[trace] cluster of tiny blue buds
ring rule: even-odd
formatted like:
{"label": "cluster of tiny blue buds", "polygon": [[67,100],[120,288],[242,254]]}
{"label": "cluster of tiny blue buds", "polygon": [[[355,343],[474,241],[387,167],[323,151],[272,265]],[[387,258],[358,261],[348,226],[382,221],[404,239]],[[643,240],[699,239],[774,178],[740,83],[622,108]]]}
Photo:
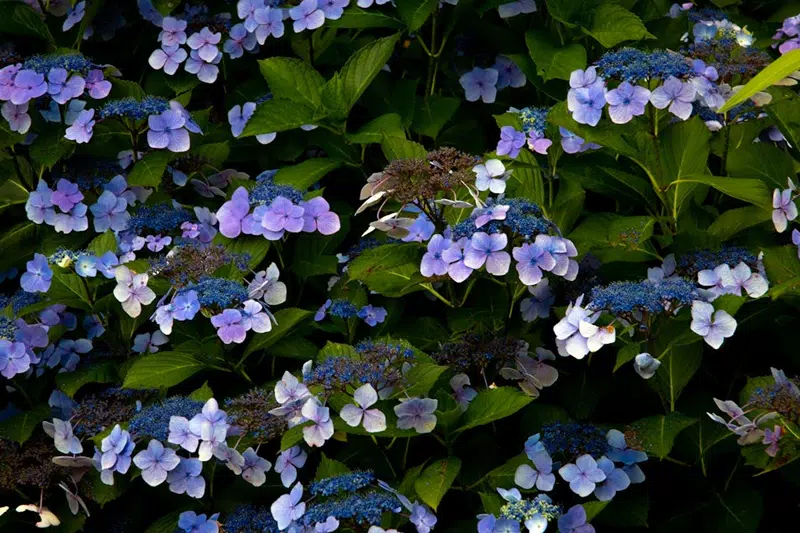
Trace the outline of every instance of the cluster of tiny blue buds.
{"label": "cluster of tiny blue buds", "polygon": [[381,245],[382,243],[376,239],[369,237],[361,239],[358,243],[351,246],[347,251],[345,255],[351,260],[357,257],[362,253],[367,250],[375,248]]}
{"label": "cluster of tiny blue buds", "polygon": [[[9,340],[14,340],[17,329],[18,329],[14,323],[13,320],[5,316],[0,316],[0,339]],[[1,306],[4,308],[7,304]],[[4,302],[0,302],[1,305]],[[5,298],[4,296],[1,298]]]}
{"label": "cluster of tiny blue buds", "polygon": [[192,215],[189,211],[175,209],[171,204],[161,203],[163,204],[147,205],[141,206],[130,218],[128,229],[138,234],[147,229],[152,230],[157,233],[174,231],[177,228],[184,222],[192,220]]}
{"label": "cluster of tiny blue buds", "polygon": [[522,120],[523,131],[526,133],[533,131],[542,136],[547,126],[547,117],[549,112],[549,108],[543,107],[525,107],[519,112]]}
{"label": "cluster of tiny blue buds", "polygon": [[132,418],[128,427],[128,431],[137,438],[151,437],[161,441],[166,441],[169,430],[169,421],[172,416],[177,416],[189,419],[201,411],[203,406],[203,402],[184,397],[171,397],[159,403],[155,403],[144,408]]}
{"label": "cluster of tiny blue buds", "polygon": [[677,277],[673,277],[657,283],[647,280],[614,282],[605,286],[595,287],[591,293],[591,306],[593,310],[606,310],[614,314],[626,314],[635,311],[646,311],[652,313],[674,310],[678,306],[691,304],[696,297],[694,284],[688,279]]}
{"label": "cluster of tiny blue buds", "polygon": [[687,59],[677,53],[661,50],[646,52],[632,48],[623,48],[619,50],[607,52],[595,63],[604,78],[614,78],[632,83],[655,78],[664,79],[673,76],[680,78],[688,76],[691,72],[691,67]]}
{"label": "cluster of tiny blue buds", "polygon": [[689,20],[693,22],[708,21],[720,21],[727,20],[727,15],[722,11],[718,9],[704,7],[700,9],[691,9],[686,12]]}
{"label": "cluster of tiny blue buds", "polygon": [[225,309],[240,304],[248,299],[248,290],[237,281],[222,278],[218,278],[207,276],[195,283],[191,283],[179,291],[179,294],[192,290],[196,291],[201,307]]}
{"label": "cluster of tiny blue buds", "polygon": [[546,450],[552,455],[560,454],[572,459],[585,454],[598,458],[606,453],[608,448],[605,432],[595,425],[575,422],[554,422],[543,426],[540,435]]}
{"label": "cluster of tiny blue buds", "polygon": [[363,356],[367,356],[370,358],[380,358],[393,361],[396,360],[406,360],[413,359],[414,353],[410,347],[404,345],[371,340],[366,338],[355,346],[355,350]]}
{"label": "cluster of tiny blue buds", "polygon": [[84,74],[87,74],[89,70],[96,66],[90,61],[79,54],[54,54],[52,55],[35,55],[25,60],[22,68],[36,71],[41,74],[48,74],[51,69],[56,68],[62,68],[68,71]]}
{"label": "cluster of tiny blue buds", "polygon": [[527,240],[531,240],[538,234],[547,233],[552,224],[541,217],[542,212],[538,205],[523,198],[506,198],[501,200],[488,199],[487,208],[496,205],[504,205],[509,207],[504,220],[493,220],[477,229],[475,225],[476,214],[467,219],[459,223],[452,228],[453,240],[458,240],[463,237],[471,237],[475,232],[500,233],[506,228]]}
{"label": "cluster of tiny blue buds", "polygon": [[251,203],[255,204],[268,205],[272,203],[275,198],[282,196],[297,204],[303,200],[303,193],[291,185],[275,184],[273,178],[277,171],[271,170],[261,173],[256,180],[256,185],[250,194]]}
{"label": "cluster of tiny blue buds", "polygon": [[309,507],[302,518],[304,525],[309,526],[319,522],[324,522],[331,515],[339,520],[352,520],[360,524],[376,525],[381,523],[382,513],[396,511],[400,506],[398,499],[390,493],[374,491],[370,491],[364,494],[352,494],[342,499],[328,500]]}
{"label": "cluster of tiny blue buds", "polygon": [[153,96],[147,96],[140,100],[130,97],[109,101],[98,110],[98,119],[103,119],[113,117],[126,118],[136,120],[142,120],[151,115],[162,113],[170,108],[167,100],[161,97]]}
{"label": "cluster of tiny blue buds", "polygon": [[363,471],[355,471],[324,479],[312,482],[309,488],[309,492],[313,495],[331,496],[340,492],[355,492],[360,489],[368,486],[375,481],[375,473],[369,470]]}
{"label": "cluster of tiny blue buds", "polygon": [[538,515],[544,517],[549,521],[557,519],[561,512],[560,506],[552,503],[543,498],[537,498],[533,500],[521,500],[508,503],[502,507],[499,516],[502,519],[508,519],[523,523],[533,518]]}
{"label": "cluster of tiny blue buds", "polygon": [[743,262],[752,268],[757,266],[757,257],[745,248],[732,246],[727,246],[716,250],[705,249],[685,254],[679,257],[676,264],[677,270],[688,277],[693,277],[698,272],[702,270],[713,269],[717,266],[724,263],[728,265],[732,268]]}
{"label": "cluster of tiny blue buds", "polygon": [[279,530],[277,523],[273,518],[269,509],[265,507],[257,507],[251,504],[246,504],[238,507],[231,512],[227,517],[224,523],[224,529],[225,533],[277,533]]}
{"label": "cluster of tiny blue buds", "polygon": [[358,310],[355,304],[354,304],[348,300],[340,299],[333,300],[329,309],[329,314],[336,317],[347,319],[357,316]]}

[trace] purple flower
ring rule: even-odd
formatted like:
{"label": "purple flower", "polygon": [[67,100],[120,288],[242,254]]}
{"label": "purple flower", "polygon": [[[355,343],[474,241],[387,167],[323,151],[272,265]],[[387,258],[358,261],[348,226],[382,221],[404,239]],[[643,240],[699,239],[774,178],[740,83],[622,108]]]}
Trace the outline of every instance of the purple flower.
{"label": "purple flower", "polygon": [[0,339],[0,374],[8,379],[12,379],[15,375],[27,372],[30,368],[31,360],[25,345],[21,342],[11,342],[4,339]]}
{"label": "purple flower", "polygon": [[23,134],[27,133],[31,125],[31,118],[28,112],[28,103],[26,103],[19,105],[12,104],[11,102],[5,102],[3,105],[1,110],[3,118],[5,118],[9,125],[11,131]]}
{"label": "purple flower", "polygon": [[409,521],[415,525],[418,533],[429,533],[433,528],[437,522],[437,518],[433,512],[426,506],[415,502],[412,506]]}
{"label": "purple flower", "polygon": [[86,1],[80,1],[68,10],[66,18],[62,25],[62,31],[66,32],[72,28],[76,24],[83,20],[85,13]]}
{"label": "purple flower", "polygon": [[587,517],[585,510],[582,505],[578,504],[570,508],[567,512],[558,518],[558,523],[559,533],[595,533],[594,527],[586,523]]}
{"label": "purple flower", "polygon": [[473,102],[480,99],[485,103],[494,103],[496,97],[498,77],[499,75],[498,71],[493,68],[484,69],[476,67],[471,71],[461,76],[458,80],[465,91],[465,97],[467,101]]}
{"label": "purple flower", "polygon": [[241,106],[236,104],[228,113],[228,120],[231,127],[231,132],[234,137],[239,137],[256,109],[256,104],[252,102],[247,102]]}
{"label": "purple flower", "polygon": [[606,102],[609,104],[609,115],[612,121],[617,124],[624,124],[628,122],[635,116],[643,115],[645,111],[645,107],[649,100],[650,96],[650,91],[644,87],[639,86],[635,86],[624,80],[617,88],[609,91],[605,95]]}
{"label": "purple flower", "polygon": [[595,66],[591,66],[585,70],[577,69],[570,74],[569,84],[571,89],[589,88],[595,86],[604,86],[604,82],[602,78],[598,77]]}
{"label": "purple flower", "polygon": [[268,230],[273,232],[286,231],[293,233],[300,232],[304,226],[304,209],[294,204],[288,199],[281,195],[274,199],[269,208],[262,221],[262,226]]}
{"label": "purple flower", "polygon": [[662,85],[653,90],[650,96],[650,102],[658,109],[663,109],[669,106],[669,111],[674,115],[684,120],[688,119],[692,111],[692,103],[695,99],[696,93],[694,86],[688,83],[684,83],[671,75]]}
{"label": "purple flower", "polygon": [[487,272],[498,276],[505,275],[508,271],[511,259],[508,253],[503,251],[507,244],[507,236],[503,233],[494,234],[490,235],[484,232],[476,232],[472,237],[469,246],[465,250],[465,258],[464,262],[467,267],[474,269],[480,269],[485,263]]}
{"label": "purple flower", "polygon": [[468,408],[469,404],[477,395],[477,391],[470,386],[470,378],[465,374],[461,373],[455,375],[450,379],[449,384],[453,391],[453,395],[463,413]]}
{"label": "purple flower", "polygon": [[229,54],[231,58],[238,58],[243,56],[245,50],[253,50],[256,45],[256,35],[247,31],[243,24],[236,24],[230,29],[229,38],[223,45],[223,51]]}
{"label": "purple flower", "polygon": [[323,446],[325,442],[333,436],[334,430],[334,425],[331,419],[329,408],[321,405],[316,397],[311,397],[303,404],[302,411],[302,416],[314,423],[308,426],[304,426],[302,430],[305,442],[312,447],[319,447]]}
{"label": "purple flower", "polygon": [[158,440],[152,439],[149,443],[147,449],[140,452],[133,459],[134,464],[142,471],[142,479],[149,485],[154,487],[164,482],[168,478],[168,473],[176,468],[180,464],[180,459],[177,455],[174,450],[164,447]]}
{"label": "purple flower", "polygon": [[202,475],[202,462],[195,458],[180,458],[179,465],[169,472],[167,479],[170,491],[176,494],[186,494],[191,497],[196,498],[200,498],[204,495],[206,483]]}
{"label": "purple flower", "polygon": [[415,429],[417,433],[430,433],[435,427],[437,422],[437,418],[434,413],[438,406],[438,400],[427,398],[410,398],[405,400],[401,399],[401,404],[394,406],[394,411],[398,418],[397,425],[398,429]]}
{"label": "purple flower", "polygon": [[339,231],[340,227],[340,221],[338,215],[330,210],[328,202],[323,197],[315,197],[308,201],[303,202],[299,205],[304,209],[303,216],[304,224],[302,228],[304,232],[311,232],[318,231],[323,235],[332,235]]}
{"label": "purple flower", "polygon": [[105,332],[105,328],[97,315],[87,315],[84,319],[82,324],[86,332],[86,336],[88,340],[90,340],[101,336]]}
{"label": "purple flower", "polygon": [[192,50],[190,54],[189,58],[186,62],[184,67],[186,71],[192,74],[196,74],[200,81],[210,84],[215,82],[219,73],[219,69],[216,65],[222,60],[222,54],[220,53],[210,62],[205,61],[201,58],[196,50]]}
{"label": "purple flower", "polygon": [[444,252],[451,246],[452,242],[444,238],[438,234],[432,237],[427,246],[427,251],[423,256],[420,268],[421,274],[426,277],[446,274],[450,263],[443,258]]}
{"label": "purple flower", "polygon": [[524,86],[527,80],[526,77],[515,63],[506,56],[498,55],[492,68],[498,72],[497,89],[502,89],[506,87],[518,88]]}
{"label": "purple flower", "polygon": [[282,12],[279,8],[263,7],[255,11],[254,20],[257,25],[255,28],[255,36],[259,44],[263,44],[270,35],[277,39],[284,35],[284,26]]}
{"label": "purple flower", "polygon": [[506,188],[506,182],[512,172],[506,171],[502,161],[495,159],[491,159],[482,164],[475,165],[472,169],[476,176],[475,182],[475,186],[478,191],[484,191],[488,190],[495,194],[502,194]]}
{"label": "purple flower", "polygon": [[408,234],[401,239],[404,242],[424,242],[430,239],[435,230],[435,226],[424,214],[420,214],[417,218],[408,228]]}
{"label": "purple flower", "polygon": [[591,455],[586,454],[579,457],[574,464],[570,463],[563,466],[559,469],[559,473],[563,479],[569,483],[572,491],[582,497],[586,497],[594,491],[597,483],[606,480],[606,474],[598,467],[597,463]]}
{"label": "purple flower", "polygon": [[297,483],[291,490],[289,494],[282,495],[271,505],[270,509],[272,516],[276,521],[279,530],[284,530],[294,521],[302,517],[305,512],[306,504],[301,501],[303,492],[303,484]]}
{"label": "purple flower", "polygon": [[782,233],[788,226],[788,222],[796,219],[798,215],[798,209],[792,198],[793,192],[792,188],[781,191],[775,188],[773,195],[773,202],[772,221],[777,232]]}
{"label": "purple flower", "polygon": [[363,307],[358,311],[357,316],[365,321],[369,326],[374,327],[379,323],[383,323],[387,315],[387,311],[382,307],[373,307],[371,304]]}
{"label": "purple flower", "polygon": [[518,261],[516,268],[519,274],[520,280],[524,284],[529,286],[538,284],[542,279],[542,270],[549,271],[555,267],[556,262],[550,253],[541,246],[535,243],[525,243],[520,247],[514,248],[512,251],[513,257]]}
{"label": "purple flower", "polygon": [[514,480],[517,485],[525,489],[531,489],[535,486],[540,491],[549,491],[553,489],[555,482],[555,476],[552,472],[553,461],[546,450],[542,450],[534,452],[529,455],[534,464],[534,468],[527,464],[523,464],[518,467],[516,471]]}
{"label": "purple flower", "polygon": [[25,207],[28,219],[37,224],[45,222],[51,224],[55,213],[52,201],[52,190],[49,188],[44,180],[39,180],[36,190],[30,193]]}
{"label": "purple flower", "polygon": [[145,239],[147,243],[146,246],[150,251],[155,252],[160,252],[164,247],[168,245],[172,242],[172,238],[168,236],[163,237],[159,234],[160,235],[148,235]]}
{"label": "purple flower", "polygon": [[318,9],[318,0],[304,0],[296,7],[289,9],[289,14],[293,21],[293,28],[296,34],[306,29],[311,30],[319,28],[323,25],[325,18],[325,13],[320,9]]}
{"label": "purple flower", "polygon": [[83,94],[85,83],[84,79],[77,75],[73,75],[68,79],[69,73],[64,68],[51,68],[48,74],[48,92],[51,96],[53,100],[59,104],[65,104],[66,102]]}
{"label": "purple flower", "polygon": [[94,69],[90,70],[85,80],[85,88],[93,99],[102,99],[108,96],[112,87],[112,83],[105,79],[102,70]]}
{"label": "purple flower", "polygon": [[475,216],[475,225],[477,229],[492,221],[497,220],[505,220],[509,207],[509,206],[495,204],[489,207],[478,208],[474,209],[472,215]]}
{"label": "purple flower", "polygon": [[221,39],[221,32],[214,33],[207,27],[203,27],[200,31],[193,34],[187,39],[187,44],[192,50],[196,51],[199,58],[206,62],[213,62],[219,53],[217,46]]}
{"label": "purple flower", "polygon": [[543,155],[547,155],[547,151],[552,144],[552,140],[546,138],[543,133],[538,132],[534,130],[530,130],[527,143],[530,150]]}
{"label": "purple flower", "polygon": [[93,109],[81,111],[71,126],[66,129],[65,138],[69,140],[72,140],[80,144],[89,142],[93,134],[93,128],[95,124],[94,116],[95,110]]}
{"label": "purple flower", "polygon": [[263,458],[259,457],[254,449],[250,447],[242,454],[244,461],[242,468],[242,478],[253,486],[258,487],[264,484],[266,480],[266,473],[272,466],[270,462]]}
{"label": "purple flower", "polygon": [[45,94],[48,88],[44,75],[32,70],[25,69],[17,72],[10,89],[10,100],[12,104],[19,105],[24,104],[31,100],[39,97]]}
{"label": "purple flower", "polygon": [[229,238],[235,238],[241,233],[243,220],[248,215],[250,208],[248,191],[243,187],[239,187],[232,195],[230,200],[224,203],[220,208],[216,214],[219,224],[219,230],[222,235]]}
{"label": "purple flower", "polygon": [[587,87],[569,89],[567,100],[568,108],[572,113],[572,118],[578,123],[592,126],[596,126],[602,115],[602,110],[605,105],[605,87],[598,84]]}
{"label": "purple flower", "polygon": [[779,441],[782,436],[783,429],[782,426],[775,425],[773,430],[765,429],[765,432],[762,443],[769,445],[765,451],[770,457],[776,457],[779,450]]}
{"label": "purple flower", "polygon": [[165,148],[172,152],[184,152],[189,150],[190,146],[189,132],[184,127],[186,123],[184,118],[179,111],[170,109],[163,112],[159,115],[149,115],[148,122],[149,129],[147,135],[149,147],[158,149]]}
{"label": "purple flower", "polygon": [[224,344],[236,343],[239,344],[245,341],[247,331],[242,322],[243,317],[240,311],[233,309],[225,309],[222,313],[211,317],[211,323],[217,330],[217,334]]}
{"label": "purple flower", "polygon": [[724,310],[718,310],[715,312],[712,304],[697,300],[692,303],[692,321],[690,327],[692,331],[704,338],[705,342],[714,349],[718,349],[723,343],[725,338],[733,336],[737,326],[736,320]]}
{"label": "purple flower", "polygon": [[199,444],[200,436],[196,434],[190,429],[189,422],[186,418],[178,416],[170,416],[169,426],[168,442],[178,445],[189,452],[194,453],[197,449]]}
{"label": "purple flower", "polygon": [[343,12],[343,8],[349,4],[350,0],[319,0],[318,5],[325,15],[326,19],[336,20],[342,17]]}
{"label": "purple flower", "polygon": [[363,425],[365,430],[370,433],[380,432],[386,430],[386,419],[384,414],[378,409],[367,409],[378,402],[378,395],[372,385],[368,383],[356,389],[354,396],[355,404],[348,404],[343,407],[340,412],[341,417],[350,427],[357,427],[363,421]]}
{"label": "purple flower", "polygon": [[187,40],[187,36],[185,32],[187,25],[187,21],[171,17],[165,17],[162,22],[161,26],[162,30],[159,34],[158,41],[162,43],[163,46],[172,47],[185,44]]}
{"label": "purple flower", "polygon": [[84,231],[88,229],[87,206],[81,202],[73,208],[70,213],[65,214],[59,213],[55,214],[53,218],[53,225],[56,232],[68,234],[73,231]]}
{"label": "purple flower", "polygon": [[271,330],[272,324],[268,314],[264,312],[262,304],[254,300],[248,300],[243,303],[242,316],[242,324],[247,331],[251,329],[257,333],[264,333]]}
{"label": "purple flower", "polygon": [[256,26],[254,19],[255,12],[259,9],[264,7],[264,0],[239,0],[237,4],[237,14],[239,18],[244,20],[244,25],[247,30],[253,32]]}
{"label": "purple flower", "polygon": [[283,485],[288,488],[295,481],[297,474],[297,469],[304,466],[308,456],[299,446],[294,446],[286,450],[282,451],[277,458],[275,465],[275,472],[280,474]]}
{"label": "purple flower", "polygon": [[594,143],[587,143],[584,139],[562,127],[559,127],[561,138],[561,144],[565,153],[572,154],[583,152],[592,149],[600,148],[600,146]]}
{"label": "purple flower", "polygon": [[179,515],[178,527],[185,533],[219,533],[219,524],[217,521],[219,513],[214,514],[207,518],[205,514],[198,515],[192,511],[185,511]]}
{"label": "purple flower", "polygon": [[513,126],[503,126],[501,129],[500,140],[497,145],[496,152],[498,156],[507,155],[513,159],[517,157],[521,148],[526,144],[526,136],[524,132],[517,131]]}
{"label": "purple flower", "polygon": [[169,75],[174,75],[177,71],[181,63],[187,59],[188,53],[182,48],[176,45],[170,46],[164,45],[163,48],[156,49],[149,57],[148,62],[152,68],[158,70],[163,68],[164,72]]}
{"label": "purple flower", "polygon": [[62,178],[58,181],[56,190],[52,192],[51,199],[52,203],[60,208],[64,213],[71,211],[75,205],[79,203],[84,198],[83,194],[79,191],[78,185]]}
{"label": "purple flower", "polygon": [[130,216],[127,210],[128,203],[125,198],[115,196],[111,191],[104,191],[95,203],[90,208],[94,216],[94,228],[96,232],[102,233],[109,229],[116,231],[121,231],[127,228]]}
{"label": "purple flower", "polygon": [[50,287],[53,273],[49,266],[47,259],[43,254],[36,253],[33,260],[26,262],[26,272],[21,275],[20,282],[22,289],[28,292],[47,292]]}
{"label": "purple flower", "polygon": [[151,334],[149,333],[138,334],[134,339],[132,350],[137,353],[156,353],[159,349],[158,347],[166,344],[169,340],[167,336],[160,331],[156,331]]}
{"label": "purple flower", "polygon": [[467,279],[474,270],[465,264],[465,259],[464,250],[470,246],[468,237],[464,237],[454,243],[446,250],[442,254],[443,259],[449,263],[448,270],[449,277],[458,283],[460,283]]}

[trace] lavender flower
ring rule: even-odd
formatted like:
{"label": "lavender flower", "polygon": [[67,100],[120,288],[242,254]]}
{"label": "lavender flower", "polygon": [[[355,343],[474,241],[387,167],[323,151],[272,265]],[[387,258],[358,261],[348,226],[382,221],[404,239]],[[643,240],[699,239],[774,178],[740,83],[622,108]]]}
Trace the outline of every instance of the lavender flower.
{"label": "lavender flower", "polygon": [[302,416],[314,423],[310,425],[303,427],[302,431],[305,442],[310,446],[315,447],[319,447],[323,446],[325,442],[333,436],[334,430],[334,426],[330,416],[329,408],[321,405],[315,397],[311,397],[305,403],[302,408]]}
{"label": "lavender flower", "polygon": [[162,31],[159,33],[158,40],[164,47],[172,47],[185,44],[187,40],[187,35],[185,31],[187,27],[187,21],[171,17],[164,17],[161,25]]}
{"label": "lavender flower", "polygon": [[179,67],[188,57],[188,53],[182,48],[177,45],[164,45],[163,47],[153,51],[148,60],[149,65],[154,69],[159,70],[163,68],[164,72],[169,75],[174,75],[177,71]]}
{"label": "lavender flower", "polygon": [[473,102],[480,99],[485,103],[494,103],[496,96],[497,89],[496,85],[498,81],[499,73],[493,68],[484,69],[475,67],[472,71],[463,75],[458,79],[465,92],[465,97],[467,101]]}
{"label": "lavender flower", "polygon": [[428,277],[436,275],[443,275],[447,273],[449,262],[443,259],[443,253],[450,247],[452,243],[441,236],[437,234],[432,237],[427,246],[427,251],[423,256],[420,267],[420,271],[423,276]]}
{"label": "lavender flower", "polygon": [[590,126],[596,126],[602,115],[602,110],[605,105],[605,87],[595,84],[587,87],[573,88],[569,90],[567,98],[568,109],[572,114],[572,118],[577,122],[581,124],[586,124]]}
{"label": "lavender flower", "polygon": [[635,86],[624,80],[617,88],[607,92],[605,96],[606,101],[609,105],[609,115],[612,121],[617,124],[624,124],[628,122],[635,116],[643,115],[651,94],[649,90],[643,87],[637,85]]}
{"label": "lavender flower", "polygon": [[438,406],[438,400],[427,398],[411,398],[407,399],[401,399],[401,403],[394,407],[394,411],[398,418],[397,429],[415,429],[417,433],[430,433],[435,427],[438,419],[434,413]]}
{"label": "lavender flower", "polygon": [[477,232],[472,236],[469,246],[465,249],[464,256],[465,254],[464,264],[471,269],[480,269],[485,263],[487,272],[494,275],[501,276],[507,273],[510,265],[511,259],[510,255],[504,251],[508,241],[505,233],[489,234],[482,232]]}
{"label": "lavender flower", "polygon": [[718,349],[723,343],[724,339],[733,336],[737,326],[736,320],[724,310],[718,310],[715,312],[712,304],[700,301],[694,301],[692,307],[692,322],[689,329],[704,338],[705,342],[714,349]]}
{"label": "lavender flower", "polygon": [[20,282],[22,289],[28,292],[47,292],[50,287],[53,273],[49,266],[47,259],[44,255],[36,253],[33,260],[26,262],[26,272],[21,275]]}
{"label": "lavender flower", "polygon": [[320,197],[316,197],[303,202],[299,206],[303,209],[303,219],[304,223],[302,228],[304,232],[311,232],[318,231],[323,235],[332,235],[339,231],[340,227],[340,221],[338,215],[330,210],[330,206],[324,198]]}
{"label": "lavender flower", "polygon": [[190,144],[189,131],[185,128],[186,124],[185,119],[179,111],[170,109],[163,112],[159,115],[149,115],[148,122],[149,129],[147,135],[148,145],[152,148],[160,149],[165,148],[172,152],[184,152],[189,150]]}
{"label": "lavender flower", "polygon": [[180,459],[174,451],[163,446],[158,440],[152,439],[148,445],[147,449],[140,452],[133,458],[133,462],[142,472],[142,479],[149,485],[155,487],[167,480],[168,473],[176,468],[180,464]]}
{"label": "lavender flower", "polygon": [[212,62],[218,56],[219,51],[216,45],[221,41],[221,32],[214,33],[207,27],[203,27],[200,31],[191,35],[188,39],[186,43],[193,51],[196,51],[199,58],[206,62]]}
{"label": "lavender flower", "polygon": [[19,105],[12,104],[11,102],[5,102],[0,110],[4,119],[8,122],[10,130],[21,134],[27,133],[32,123],[31,117],[28,113],[28,103],[26,103]]}
{"label": "lavender flower", "polygon": [[500,140],[497,145],[496,150],[497,156],[508,155],[510,158],[515,159],[526,142],[526,136],[524,132],[517,131],[513,126],[503,126],[501,129]]}
{"label": "lavender flower", "polygon": [[267,7],[257,9],[254,15],[254,20],[257,25],[255,28],[255,36],[259,44],[264,44],[267,37],[272,36],[277,39],[284,35],[284,26],[282,13],[280,9]]}
{"label": "lavender flower", "polygon": [[236,343],[237,344],[244,342],[247,330],[242,322],[243,316],[239,310],[231,309],[226,309],[221,313],[211,317],[211,323],[217,330],[217,334],[224,344]]}
{"label": "lavender flower", "polygon": [[599,468],[597,463],[591,455],[586,454],[581,456],[577,459],[575,464],[566,464],[559,469],[559,473],[564,480],[570,483],[570,489],[581,497],[586,497],[594,491],[597,483],[606,480],[606,474]]}
{"label": "lavender flower", "polygon": [[323,25],[325,18],[325,13],[319,8],[317,0],[304,0],[297,6],[289,9],[289,14],[293,21],[293,28],[296,34],[306,29],[310,30],[317,29]]}
{"label": "lavender flower", "polygon": [[695,99],[696,93],[694,86],[688,83],[684,83],[671,75],[662,85],[653,90],[650,96],[650,102],[658,109],[663,109],[669,106],[669,111],[674,115],[683,120],[688,119],[692,111],[692,103]]}
{"label": "lavender flower", "polygon": [[200,498],[204,495],[206,483],[202,475],[202,463],[198,459],[192,458],[180,458],[179,464],[169,472],[166,479],[169,485],[170,491],[176,494],[186,494],[191,497],[196,498]]}
{"label": "lavender flower", "polygon": [[93,128],[95,124],[94,116],[95,110],[93,109],[81,111],[78,116],[70,127],[68,127],[65,133],[65,139],[72,140],[80,144],[89,142],[93,134]]}
{"label": "lavender flower", "polygon": [[379,323],[383,323],[387,315],[387,311],[381,307],[375,307],[371,305],[368,305],[363,307],[358,311],[357,316],[365,321],[369,326],[374,327]]}
{"label": "lavender flower", "polygon": [[289,494],[282,495],[271,505],[270,509],[272,516],[276,521],[279,530],[284,530],[294,521],[300,519],[305,514],[306,504],[301,501],[303,492],[303,486],[298,482],[291,490]]}
{"label": "lavender flower", "polygon": [[386,419],[384,414],[378,409],[367,409],[378,402],[378,395],[374,388],[368,383],[356,389],[354,396],[355,404],[348,404],[343,407],[340,412],[341,417],[350,427],[356,427],[360,425],[363,419],[363,425],[365,430],[370,433],[376,433],[386,430]]}
{"label": "lavender flower", "polygon": [[773,206],[772,217],[772,221],[777,232],[782,233],[788,226],[788,222],[796,219],[798,215],[798,210],[793,198],[793,190],[791,188],[781,191],[778,189],[774,189],[772,205]]}

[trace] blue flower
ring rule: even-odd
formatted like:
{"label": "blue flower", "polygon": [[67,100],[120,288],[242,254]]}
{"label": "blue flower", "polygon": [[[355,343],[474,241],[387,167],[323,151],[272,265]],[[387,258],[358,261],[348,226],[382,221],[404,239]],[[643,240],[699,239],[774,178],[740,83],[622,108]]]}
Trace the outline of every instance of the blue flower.
{"label": "blue flower", "polygon": [[214,514],[207,518],[205,514],[198,515],[192,511],[187,511],[180,514],[178,524],[178,528],[185,533],[219,533],[219,524],[217,521],[219,513]]}
{"label": "blue flower", "polygon": [[256,487],[263,485],[266,480],[265,474],[272,466],[270,462],[263,458],[259,457],[254,449],[250,446],[242,455],[244,462],[242,466],[242,478],[249,483]]}
{"label": "blue flower", "polygon": [[100,450],[96,449],[94,461],[96,467],[101,473],[101,480],[108,485],[113,485],[113,473],[118,472],[121,474],[126,474],[131,464],[131,456],[136,444],[132,440],[130,433],[124,430],[117,424],[109,435],[102,440]]}
{"label": "blue flower", "polygon": [[574,88],[569,90],[567,97],[568,110],[572,113],[572,118],[577,122],[581,124],[586,124],[590,126],[596,126],[602,116],[602,110],[606,103],[605,96],[605,87],[597,85],[592,85],[588,87]]}
{"label": "blue flower", "polygon": [[493,68],[484,69],[475,67],[472,71],[461,76],[459,81],[465,92],[465,97],[467,101],[473,102],[480,99],[485,103],[494,103],[496,96],[499,72]]}
{"label": "blue flower", "polygon": [[289,494],[282,495],[272,504],[270,509],[273,517],[276,521],[280,531],[288,527],[290,523],[301,518],[305,514],[306,504],[300,501],[303,493],[303,484],[297,483],[291,490]]}
{"label": "blue flower", "polygon": [[365,321],[369,326],[374,327],[379,323],[383,323],[387,315],[387,311],[381,307],[375,307],[370,304],[361,308],[356,315]]}
{"label": "blue flower", "polygon": [[517,88],[525,86],[527,80],[525,75],[513,61],[505,56],[498,55],[492,68],[498,72],[498,77],[496,85],[498,90],[507,87]]}
{"label": "blue flower", "polygon": [[597,485],[594,492],[595,496],[601,501],[610,501],[618,492],[628,488],[631,482],[630,479],[623,469],[615,467],[614,463],[609,459],[605,457],[601,457],[597,462],[598,467],[605,473],[606,479]]}
{"label": "blue flower", "polygon": [[558,527],[560,533],[595,533],[594,527],[587,523],[587,516],[584,508],[579,504],[570,508],[568,512],[558,518]]}
{"label": "blue flower", "polygon": [[141,469],[143,480],[149,485],[154,487],[159,485],[167,479],[168,473],[176,468],[181,461],[173,449],[165,448],[158,440],[152,439],[148,445],[147,449],[140,452],[135,456],[133,460],[137,467]]}
{"label": "blue flower", "polygon": [[47,259],[43,254],[36,253],[33,260],[26,262],[26,272],[21,275],[20,282],[22,289],[28,292],[47,292],[50,287],[53,273],[49,266]]}
{"label": "blue flower", "polygon": [[170,491],[176,494],[186,494],[191,497],[196,498],[201,498],[204,493],[206,484],[205,480],[202,476],[202,464],[198,459],[192,458],[180,458],[180,462],[177,467],[170,471],[167,477]]}

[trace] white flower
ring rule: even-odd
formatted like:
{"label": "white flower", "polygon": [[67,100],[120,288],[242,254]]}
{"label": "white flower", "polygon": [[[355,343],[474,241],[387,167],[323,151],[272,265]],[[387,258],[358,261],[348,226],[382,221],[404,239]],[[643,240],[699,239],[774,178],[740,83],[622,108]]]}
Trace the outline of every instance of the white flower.
{"label": "white flower", "polygon": [[149,278],[147,274],[133,274],[128,267],[120,266],[115,269],[115,275],[118,285],[114,288],[113,293],[115,297],[122,305],[123,310],[130,316],[136,318],[141,314],[141,305],[149,305],[156,297],[155,293],[146,286]]}
{"label": "white flower", "polygon": [[495,194],[502,194],[506,188],[506,182],[512,171],[506,171],[502,161],[495,159],[490,159],[484,164],[479,164],[472,168],[476,175],[475,186],[479,191],[484,191],[488,190]]}

